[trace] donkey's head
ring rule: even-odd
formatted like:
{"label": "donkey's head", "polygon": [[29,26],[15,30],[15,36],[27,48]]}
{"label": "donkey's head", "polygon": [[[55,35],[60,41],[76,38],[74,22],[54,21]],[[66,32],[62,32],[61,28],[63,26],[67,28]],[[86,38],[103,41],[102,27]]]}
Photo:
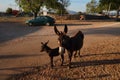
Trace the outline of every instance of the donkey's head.
{"label": "donkey's head", "polygon": [[41,44],[41,48],[40,52],[46,51],[47,45],[49,41],[48,39],[48,41],[44,43],[42,41]]}
{"label": "donkey's head", "polygon": [[69,47],[70,37],[66,35],[66,34],[68,30],[67,25],[65,25],[64,30],[65,31],[58,31],[58,28],[57,30],[56,26],[55,24],[54,29],[55,33],[59,36],[58,39],[58,41],[59,45],[66,48],[68,45]]}

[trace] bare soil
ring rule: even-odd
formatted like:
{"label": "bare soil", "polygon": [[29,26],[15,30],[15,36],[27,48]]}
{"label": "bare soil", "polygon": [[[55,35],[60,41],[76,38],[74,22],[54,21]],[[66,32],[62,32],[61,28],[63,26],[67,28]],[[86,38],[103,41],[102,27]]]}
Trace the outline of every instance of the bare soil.
{"label": "bare soil", "polygon": [[[119,80],[120,78],[120,27],[120,23],[118,22],[98,21],[97,22],[85,21],[79,22],[81,21],[62,21],[63,24],[68,24],[68,30],[69,28],[68,34],[69,36],[73,36],[79,30],[81,30],[84,34],[85,36],[83,49],[82,47],[81,52],[81,57],[74,58],[73,56],[72,61],[72,68],[68,70],[68,56],[66,51],[65,55],[65,59],[64,66],[60,66],[60,57],[56,57],[54,61],[55,66],[52,70],[50,67],[49,61],[50,61],[48,56],[46,52],[41,53],[40,50],[41,42],[44,42],[48,40],[50,41],[48,45],[53,48],[58,46],[57,41],[58,36],[54,33],[53,26],[45,26],[29,27],[24,24],[24,20],[19,18],[12,20],[12,21],[7,18],[7,21],[3,19],[1,20],[0,25],[0,80],[7,80],[5,79],[12,80]],[[58,30],[63,30],[63,25],[58,25]],[[57,24],[61,23],[61,21],[59,22],[58,20]]]}

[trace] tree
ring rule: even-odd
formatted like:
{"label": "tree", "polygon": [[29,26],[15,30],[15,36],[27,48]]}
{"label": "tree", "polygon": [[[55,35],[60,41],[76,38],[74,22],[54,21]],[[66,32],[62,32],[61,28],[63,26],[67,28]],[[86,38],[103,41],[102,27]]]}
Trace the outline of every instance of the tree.
{"label": "tree", "polygon": [[50,8],[54,9],[58,9],[59,11],[59,7],[62,6],[62,8],[65,6],[61,5],[61,3],[57,0],[15,0],[18,5],[25,11],[30,12],[30,11],[34,13],[34,17],[36,18],[39,11],[41,10],[42,6],[46,6],[46,8],[50,9]]}
{"label": "tree", "polygon": [[120,9],[120,0],[99,0],[99,8],[102,8],[104,11],[106,8],[107,11],[112,10],[117,10],[117,13],[116,18],[117,20],[119,15]]}
{"label": "tree", "polygon": [[62,15],[62,14],[67,13],[66,10],[66,8],[70,5],[70,1],[68,0],[60,0],[58,1],[62,4],[60,5],[64,7],[61,7],[61,17]]}
{"label": "tree", "polygon": [[70,0],[59,0],[59,1],[66,9],[70,4]]}
{"label": "tree", "polygon": [[41,7],[43,4],[43,0],[16,0],[16,2],[24,11],[28,12],[32,12],[34,14],[34,18],[36,18],[38,13],[39,12]]}
{"label": "tree", "polygon": [[7,8],[6,13],[8,14],[12,14],[12,8]]}
{"label": "tree", "polygon": [[91,0],[91,2],[88,2],[86,6],[86,12],[89,13],[96,13],[97,7],[97,1],[95,0]]}
{"label": "tree", "polygon": [[65,7],[57,0],[58,1],[53,1],[49,2],[49,0],[48,1],[48,3],[47,0],[46,1],[46,3],[43,5],[46,5],[47,9],[56,11],[58,14],[60,14],[58,13],[62,10],[60,9],[65,10]]}

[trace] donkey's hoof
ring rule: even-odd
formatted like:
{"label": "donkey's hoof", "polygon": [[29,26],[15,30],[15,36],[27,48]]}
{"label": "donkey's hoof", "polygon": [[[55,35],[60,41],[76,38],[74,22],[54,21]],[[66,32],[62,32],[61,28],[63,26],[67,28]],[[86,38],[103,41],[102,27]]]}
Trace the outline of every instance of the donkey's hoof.
{"label": "donkey's hoof", "polygon": [[60,65],[63,66],[63,64]]}
{"label": "donkey's hoof", "polygon": [[71,66],[68,66],[67,69],[71,69]]}
{"label": "donkey's hoof", "polygon": [[53,66],[55,65],[51,65],[51,68],[55,67]]}
{"label": "donkey's hoof", "polygon": [[75,58],[79,57],[75,55],[74,58]]}

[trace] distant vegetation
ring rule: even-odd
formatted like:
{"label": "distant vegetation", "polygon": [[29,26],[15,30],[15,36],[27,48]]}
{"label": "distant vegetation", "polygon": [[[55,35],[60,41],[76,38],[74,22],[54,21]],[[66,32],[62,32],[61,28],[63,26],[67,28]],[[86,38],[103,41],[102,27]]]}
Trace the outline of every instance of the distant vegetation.
{"label": "distant vegetation", "polygon": [[16,16],[19,12],[18,10],[14,10],[11,8],[7,8],[6,12],[7,14]]}
{"label": "distant vegetation", "polygon": [[32,12],[34,14],[34,18],[36,18],[38,13],[39,13],[42,7],[45,6],[46,6],[47,9],[50,10],[52,9],[56,11],[57,12],[62,14],[66,12],[66,6],[67,8],[70,4],[70,0],[15,0],[16,2],[19,6],[21,8],[26,12]]}
{"label": "distant vegetation", "polygon": [[97,0],[91,0],[88,4],[87,2],[86,8],[86,12],[89,13],[102,13],[104,9],[106,11],[107,11],[108,14],[106,15],[109,15],[109,11],[114,10],[118,11],[117,12],[116,18],[117,20],[119,15],[120,9],[120,0],[99,0],[97,3]]}
{"label": "distant vegetation", "polygon": [[[48,11],[48,14],[53,15],[54,18],[55,14],[59,17],[63,19],[63,18],[66,19],[78,19],[83,20],[89,16],[85,16],[87,15],[91,16],[89,14],[102,14],[100,15],[104,17],[105,16],[109,17],[109,15],[110,11],[115,10],[117,14],[115,14],[116,20],[118,20],[120,11],[120,0],[92,0],[86,4],[86,12],[82,13],[84,12],[78,12],[77,14],[77,12],[74,14],[69,14],[70,12],[71,11],[67,10],[67,7],[71,4],[70,0],[15,0],[20,9],[21,10],[13,10],[12,8],[8,8],[6,11],[6,13],[2,12],[1,11],[0,16],[4,16],[2,15],[8,16],[13,15],[17,17],[24,16],[34,16],[34,18],[35,18],[43,12],[43,7],[46,7]],[[96,15],[95,16],[96,19]],[[93,19],[93,16],[92,17]]]}
{"label": "distant vegetation", "polygon": [[12,14],[12,8],[7,8],[6,13],[8,14]]}

